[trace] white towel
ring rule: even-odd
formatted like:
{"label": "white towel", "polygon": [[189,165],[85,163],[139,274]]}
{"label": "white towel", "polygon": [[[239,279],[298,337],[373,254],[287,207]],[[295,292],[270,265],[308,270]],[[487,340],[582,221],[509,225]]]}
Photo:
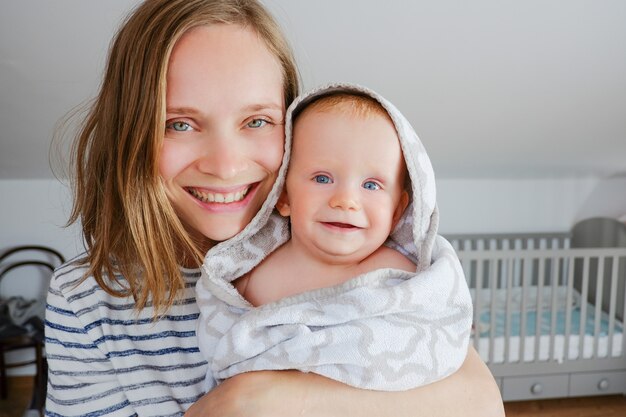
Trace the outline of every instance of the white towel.
{"label": "white towel", "polygon": [[[197,286],[197,296],[201,314],[198,329],[201,350],[209,362],[208,389],[220,381],[239,373],[258,370],[297,369],[306,372],[314,372],[356,387],[390,391],[409,389],[442,379],[457,370],[465,359],[469,340],[472,312],[471,299],[460,263],[451,245],[437,233],[438,226],[434,174],[426,151],[408,122],[393,105],[374,92],[361,86],[341,83],[321,87],[299,97],[287,110],[285,153],[276,183],[259,213],[240,234],[212,248],[207,254]],[[381,269],[364,274],[337,286],[307,292],[254,308],[236,291],[231,282],[247,273],[289,238],[288,220],[275,213],[273,208],[283,186],[291,149],[292,114],[315,98],[335,91],[345,91],[368,95],[379,101],[388,112],[397,130],[412,185],[411,202],[386,244],[404,254],[418,266],[415,273],[390,269]]]}

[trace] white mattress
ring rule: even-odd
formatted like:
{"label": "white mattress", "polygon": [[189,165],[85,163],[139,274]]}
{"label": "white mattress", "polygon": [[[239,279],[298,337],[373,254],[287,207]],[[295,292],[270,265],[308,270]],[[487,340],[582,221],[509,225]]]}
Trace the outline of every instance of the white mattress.
{"label": "white mattress", "polygon": [[[476,290],[471,290],[476,311],[474,316],[479,318],[474,327],[479,331],[479,337],[472,333],[472,340],[482,359],[488,363],[520,362],[523,354],[523,362],[555,360],[560,363],[565,359],[621,357],[623,348],[623,324],[616,319],[610,320],[606,312],[601,312],[597,321],[595,306],[587,302],[584,309],[580,294],[574,289],[570,289],[569,299],[566,287],[556,287],[553,296],[551,287],[543,287],[540,292],[537,287],[529,286],[523,291],[521,287],[514,288],[508,293],[503,289],[495,289],[495,300],[492,301],[490,288],[481,290],[476,300]],[[537,316],[539,316],[540,336],[537,344]],[[580,333],[581,318],[584,325],[582,343]],[[492,316],[491,311],[492,305],[496,313]],[[523,324],[521,319],[524,314],[526,318]],[[526,309],[522,308],[522,302],[526,303]],[[507,304],[509,316],[507,321]],[[566,330],[569,326],[569,337]]]}
{"label": "white mattress", "polygon": [[[536,335],[524,337],[524,362],[555,360],[560,363],[566,356],[565,342],[566,338],[564,335],[554,335],[554,352],[551,352],[550,335],[539,336],[538,358],[535,352],[535,343]],[[509,345],[507,358],[505,361],[505,336],[495,337],[493,343],[493,357],[490,357],[490,338],[480,337],[477,349],[482,359],[488,363],[520,362],[521,353],[520,336],[511,336],[508,340]],[[622,333],[613,334],[613,339],[611,344],[608,336],[598,336],[597,349],[594,355],[594,337],[590,335],[584,335],[583,340],[582,358],[619,357],[622,353]],[[575,360],[580,358],[580,335],[570,335],[567,351],[567,359]],[[612,344],[612,350],[609,357],[608,347]]]}

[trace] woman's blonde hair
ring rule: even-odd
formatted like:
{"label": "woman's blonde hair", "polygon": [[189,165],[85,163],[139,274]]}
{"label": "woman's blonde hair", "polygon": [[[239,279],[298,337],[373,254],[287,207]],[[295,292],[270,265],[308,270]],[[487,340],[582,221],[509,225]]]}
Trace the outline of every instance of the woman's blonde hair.
{"label": "woman's blonde hair", "polygon": [[[137,309],[142,309],[150,302],[157,312],[163,312],[174,303],[177,293],[185,284],[178,265],[186,261],[198,266],[201,262],[204,248],[190,238],[166,196],[160,180],[157,162],[165,129],[166,74],[170,54],[176,42],[187,30],[200,25],[233,24],[251,28],[256,31],[279,61],[283,70],[285,106],[289,105],[299,92],[299,79],[293,55],[279,27],[266,9],[256,0],[147,0],[131,13],[118,32],[110,49],[106,71],[100,90],[74,143],[72,161],[74,202],[69,225],[80,220],[87,249],[88,276],[92,275],[101,287],[114,296],[134,296]],[[121,273],[127,283],[116,276]]]}

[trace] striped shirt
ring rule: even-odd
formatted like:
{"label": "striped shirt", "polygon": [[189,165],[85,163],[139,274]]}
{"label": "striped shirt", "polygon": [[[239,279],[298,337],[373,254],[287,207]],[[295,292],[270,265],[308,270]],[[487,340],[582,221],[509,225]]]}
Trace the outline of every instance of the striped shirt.
{"label": "striped shirt", "polygon": [[79,283],[86,268],[69,262],[56,270],[51,281],[47,300],[46,323],[46,354],[50,369],[46,407],[46,416],[179,416],[202,396],[205,378],[208,370],[206,362],[199,351],[196,335],[196,325],[199,312],[195,297],[195,284],[200,275],[200,270],[182,269],[186,285],[179,302],[168,310],[167,314],[158,321],[153,321],[153,309],[150,305],[138,312],[133,309],[133,298],[118,298],[107,294],[91,276]]}

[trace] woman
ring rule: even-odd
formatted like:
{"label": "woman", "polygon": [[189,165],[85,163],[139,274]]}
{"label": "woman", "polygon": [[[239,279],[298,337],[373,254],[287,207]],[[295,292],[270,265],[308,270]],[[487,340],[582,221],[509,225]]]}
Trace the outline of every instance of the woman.
{"label": "woman", "polygon": [[291,53],[279,29],[266,10],[255,1],[231,0],[150,0],[140,5],[123,25],[112,46],[102,88],[74,145],[75,200],[70,222],[81,221],[87,252],[57,270],[51,283],[47,310],[46,347],[49,364],[47,415],[182,415],[197,416],[390,415],[484,415],[502,413],[497,390],[488,371],[472,349],[462,368],[451,377],[418,390],[389,394],[354,389],[319,376],[289,371],[248,373],[232,378],[204,396],[202,388],[207,366],[199,353],[195,330],[198,311],[193,292],[203,254],[214,244],[234,236],[247,225],[263,203],[276,176],[282,155],[284,110],[298,92],[297,72]]}

